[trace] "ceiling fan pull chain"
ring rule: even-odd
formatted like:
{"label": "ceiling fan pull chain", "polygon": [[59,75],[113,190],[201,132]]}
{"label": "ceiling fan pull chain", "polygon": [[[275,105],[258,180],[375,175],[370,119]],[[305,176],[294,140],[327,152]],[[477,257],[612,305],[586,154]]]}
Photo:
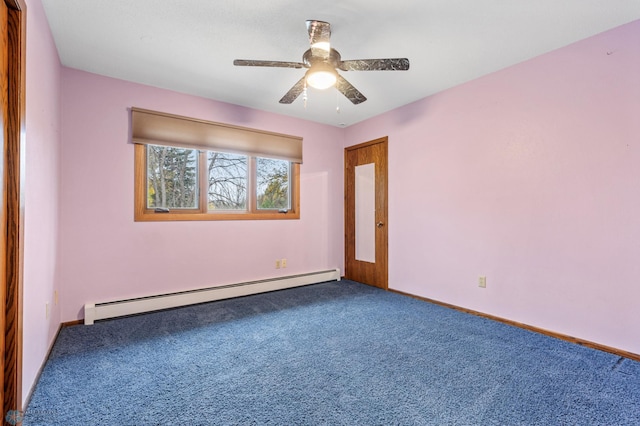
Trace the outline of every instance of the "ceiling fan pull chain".
{"label": "ceiling fan pull chain", "polygon": [[308,98],[307,93],[307,89],[306,80],[305,82],[303,92],[303,97],[304,109],[308,108],[307,107],[307,100]]}
{"label": "ceiling fan pull chain", "polygon": [[341,112],[339,103],[340,97],[340,92],[336,91],[336,113],[339,114]]}

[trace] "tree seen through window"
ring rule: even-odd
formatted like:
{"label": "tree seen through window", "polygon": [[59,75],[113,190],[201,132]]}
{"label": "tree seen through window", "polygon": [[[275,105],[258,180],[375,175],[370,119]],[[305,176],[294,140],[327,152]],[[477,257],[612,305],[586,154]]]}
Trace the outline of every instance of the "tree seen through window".
{"label": "tree seen through window", "polygon": [[149,145],[147,151],[147,204],[148,208],[193,209],[198,207],[198,150],[163,146]]}
{"label": "tree seen through window", "polygon": [[[147,145],[147,185],[147,209],[191,210],[199,208],[200,191],[206,191],[206,205],[201,207],[210,212],[222,211],[231,211],[240,212],[248,210],[249,188],[252,188],[252,208],[259,210],[291,210],[291,165],[289,161],[268,158],[252,157],[245,155],[166,146]],[[204,187],[199,181],[199,167],[206,168]]]}
{"label": "tree seen through window", "polygon": [[257,158],[257,164],[256,168],[257,178],[257,199],[258,209],[290,209],[289,190],[289,174],[290,168],[288,162],[282,160],[262,158]]}

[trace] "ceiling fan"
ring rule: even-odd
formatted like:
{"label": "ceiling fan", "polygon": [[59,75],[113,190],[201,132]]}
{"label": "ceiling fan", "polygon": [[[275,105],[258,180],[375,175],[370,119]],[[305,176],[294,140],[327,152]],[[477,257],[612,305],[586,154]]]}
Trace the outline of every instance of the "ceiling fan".
{"label": "ceiling fan", "polygon": [[234,66],[254,66],[292,68],[307,68],[305,75],[278,101],[283,104],[290,104],[306,89],[307,85],[320,89],[324,89],[334,86],[354,104],[362,103],[367,99],[361,92],[339,74],[336,70],[347,71],[389,71],[408,70],[410,65],[408,58],[342,60],[339,52],[330,46],[330,39],[331,31],[329,23],[316,20],[307,20],[306,24],[309,35],[310,47],[303,55],[302,62],[269,61],[259,60],[234,60]]}

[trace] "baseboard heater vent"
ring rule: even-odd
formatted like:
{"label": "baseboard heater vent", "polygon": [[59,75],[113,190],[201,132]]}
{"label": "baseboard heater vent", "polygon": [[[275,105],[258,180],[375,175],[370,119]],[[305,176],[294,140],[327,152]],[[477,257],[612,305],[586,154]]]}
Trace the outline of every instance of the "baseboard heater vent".
{"label": "baseboard heater vent", "polygon": [[340,269],[280,277],[271,279],[247,282],[187,291],[102,303],[86,303],[84,309],[84,325],[90,325],[98,320],[136,314],[177,307],[255,294],[289,288],[329,281],[340,281]]}

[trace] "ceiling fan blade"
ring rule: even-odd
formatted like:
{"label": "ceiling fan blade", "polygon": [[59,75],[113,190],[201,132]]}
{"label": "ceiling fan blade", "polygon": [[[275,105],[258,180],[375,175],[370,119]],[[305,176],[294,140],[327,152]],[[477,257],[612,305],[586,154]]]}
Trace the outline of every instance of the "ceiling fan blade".
{"label": "ceiling fan blade", "polygon": [[344,71],[389,71],[408,70],[410,66],[409,58],[390,58],[388,59],[374,59],[352,60],[341,61],[338,68]]}
{"label": "ceiling fan blade", "polygon": [[350,83],[340,75],[338,75],[336,85],[336,89],[342,93],[346,97],[355,105],[360,104],[368,99]]}
{"label": "ceiling fan blade", "polygon": [[247,60],[237,59],[232,63],[236,66],[252,66],[271,67],[294,68],[303,68],[306,66],[302,63],[298,62],[272,61],[256,60]]}
{"label": "ceiling fan blade", "polygon": [[313,56],[323,58],[328,58],[330,53],[330,39],[331,33],[330,24],[323,21],[311,20],[307,20],[306,24],[309,35],[309,40]]}
{"label": "ceiling fan blade", "polygon": [[289,104],[293,103],[299,95],[303,92],[305,85],[305,77],[303,77],[280,99],[279,103],[285,104]]}

